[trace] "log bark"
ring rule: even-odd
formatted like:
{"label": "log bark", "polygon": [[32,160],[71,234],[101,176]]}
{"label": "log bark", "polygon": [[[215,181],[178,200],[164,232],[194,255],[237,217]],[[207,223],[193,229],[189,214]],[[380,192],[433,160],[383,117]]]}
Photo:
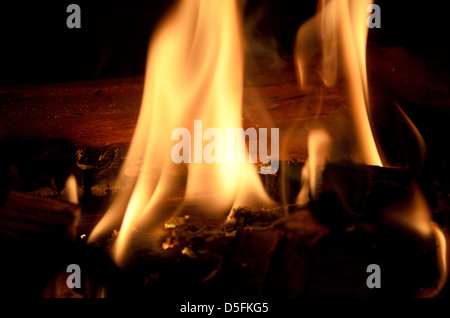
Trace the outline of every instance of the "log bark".
{"label": "log bark", "polygon": [[80,208],[76,205],[48,198],[40,197],[22,193],[15,191],[11,191],[5,201],[0,207],[0,236],[23,240],[74,240],[77,233],[77,229],[80,217]]}
{"label": "log bark", "polygon": [[76,239],[80,215],[80,206],[50,198],[40,197],[12,190],[0,203],[0,243],[2,247],[2,261],[0,265],[0,271],[5,274],[2,280],[2,289],[0,293],[0,297],[77,297],[79,292],[68,288],[65,280],[67,276],[66,269],[69,264],[78,262],[76,255]]}
{"label": "log bark", "polygon": [[[70,83],[3,85],[0,89],[0,138],[50,139],[64,138],[78,147],[99,148],[109,144],[130,144],[141,105],[144,77],[129,77],[86,81]],[[244,92],[244,127],[279,127],[282,144],[281,159],[289,160],[293,157],[302,160],[306,159],[305,138],[308,130],[319,120],[337,131],[347,124],[343,120],[348,107],[346,88],[341,85],[331,89],[323,87],[317,74],[311,78],[309,90],[299,91],[292,56],[282,62],[273,65],[271,61],[246,61]],[[372,103],[373,120],[384,145],[391,152],[395,152],[397,143],[391,140],[397,133],[398,122],[393,121],[394,101],[398,102],[431,143],[444,132],[442,122],[448,119],[448,107],[450,96],[447,88],[450,80],[442,67],[443,62],[417,56],[402,48],[381,48],[371,45],[368,54],[368,69]]]}

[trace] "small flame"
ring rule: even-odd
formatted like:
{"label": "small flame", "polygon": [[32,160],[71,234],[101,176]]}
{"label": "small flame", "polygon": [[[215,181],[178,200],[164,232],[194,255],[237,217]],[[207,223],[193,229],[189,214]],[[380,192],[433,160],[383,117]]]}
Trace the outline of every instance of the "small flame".
{"label": "small flame", "polygon": [[309,133],[308,140],[308,159],[302,170],[301,180],[303,184],[297,199],[297,204],[303,205],[309,203],[309,196],[315,199],[317,195],[317,190],[322,186],[322,174],[326,164],[331,154],[331,138],[325,129],[314,129]]}
{"label": "small flame", "polygon": [[440,273],[438,280],[436,281],[436,285],[425,289],[416,297],[434,297],[438,295],[448,280],[448,249],[447,238],[440,226],[432,221],[432,213],[424,195],[417,184],[413,183],[412,189],[410,194],[410,198],[406,204],[396,205],[385,211],[385,217],[387,221],[401,228],[411,230],[425,240],[433,239],[435,241],[436,255],[436,265]]}
{"label": "small flame", "polygon": [[[243,47],[240,22],[235,1],[182,0],[158,27],[150,44],[142,105],[136,129],[119,182],[129,186],[116,196],[107,212],[89,237],[91,241],[97,240],[122,222],[114,251],[114,260],[119,263],[123,262],[134,232],[139,230],[152,231],[163,228],[164,221],[180,211],[184,205],[194,204],[196,208],[205,210],[212,216],[225,216],[234,204],[258,207],[272,203],[261,184],[254,166],[249,163],[240,163],[235,159],[220,163],[202,163],[201,153],[217,139],[205,146],[201,142],[208,133],[208,129],[213,127],[223,132],[228,128],[242,128],[243,63]],[[172,131],[185,127],[194,137],[193,163],[187,164],[188,173],[187,180],[183,180],[184,166],[172,162],[171,151],[174,145]],[[172,208],[167,207],[168,198],[173,197],[177,186],[187,182],[184,203]],[[227,143],[226,155],[235,149]],[[182,156],[186,158],[191,155],[184,150]],[[236,158],[241,155],[238,146]],[[138,170],[132,168],[137,162]],[[217,156],[220,149],[214,149]]]}
{"label": "small flame", "polygon": [[396,206],[388,211],[386,212],[388,221],[392,222],[398,225],[412,230],[425,238],[429,238],[433,234],[432,229],[430,226],[431,218],[431,211],[427,202],[424,196],[417,185],[413,184],[410,201],[400,206]]}
{"label": "small flame", "polygon": [[367,7],[373,2],[369,0],[322,0],[319,4],[319,13],[314,17],[301,26],[297,34],[296,45],[296,58],[297,72],[301,89],[307,88],[308,67],[314,60],[318,47],[322,57],[320,74],[323,82],[326,86],[334,86],[338,75],[340,61],[348,84],[349,99],[355,132],[356,142],[362,162],[369,165],[383,166],[371,128],[369,113],[370,108],[366,63],[366,49],[368,30],[366,22],[367,18]]}
{"label": "small flame", "polygon": [[430,294],[426,295],[428,297],[433,297],[437,296],[446,284],[448,279],[448,246],[447,237],[440,227],[436,223],[432,222],[431,225],[435,238],[436,242],[437,256],[437,265],[441,275],[436,285],[436,286]]}
{"label": "small flame", "polygon": [[413,133],[417,143],[419,151],[419,167],[423,167],[425,163],[426,156],[427,152],[427,148],[425,140],[419,130],[398,103],[395,104],[395,105]]}
{"label": "small flame", "polygon": [[75,177],[72,173],[67,179],[65,185],[65,189],[67,197],[67,201],[74,204],[78,204],[78,185]]}

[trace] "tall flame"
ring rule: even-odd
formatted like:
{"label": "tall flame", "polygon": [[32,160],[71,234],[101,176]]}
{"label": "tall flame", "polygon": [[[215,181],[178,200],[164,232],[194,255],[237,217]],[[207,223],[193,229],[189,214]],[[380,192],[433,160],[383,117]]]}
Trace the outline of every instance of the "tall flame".
{"label": "tall flame", "polygon": [[369,115],[369,96],[366,67],[366,49],[368,30],[366,22],[367,18],[367,7],[373,2],[369,0],[322,0],[319,4],[319,13],[303,25],[297,33],[296,46],[296,62],[300,88],[304,89],[307,85],[308,75],[306,70],[308,65],[312,63],[319,47],[322,58],[320,74],[325,86],[334,86],[337,78],[340,62],[348,85],[349,95],[349,101],[355,129],[355,137],[361,159],[365,164],[379,166],[383,166],[372,131]]}
{"label": "tall flame", "polygon": [[[214,127],[223,132],[228,128],[242,128],[243,62],[243,45],[236,1],[182,0],[158,27],[150,44],[142,105],[134,136],[119,181],[128,187],[114,198],[110,207],[90,236],[90,241],[95,241],[122,223],[114,251],[114,258],[118,263],[122,263],[132,240],[132,233],[139,229],[150,231],[159,229],[162,222],[181,209],[182,205],[168,210],[167,201],[174,193],[181,181],[187,183],[184,201],[217,216],[231,209],[233,204],[245,204],[249,206],[260,206],[271,203],[260,182],[255,168],[248,163],[238,163],[236,159],[222,163],[200,163],[202,158],[197,158],[198,153],[203,153],[204,146],[196,140],[194,144],[194,163],[189,163],[187,181],[182,179],[183,166],[173,163],[170,153],[174,144],[172,132],[179,127],[188,129],[194,139],[206,139],[207,130],[203,136],[203,129]],[[183,150],[183,157],[190,155]],[[235,149],[226,149],[227,153]]]}
{"label": "tall flame", "polygon": [[[301,26],[297,33],[295,53],[297,72],[300,89],[303,90],[307,88],[310,74],[308,70],[315,61],[317,55],[321,56],[319,74],[324,85],[328,87],[335,86],[341,69],[348,86],[349,101],[359,156],[366,165],[383,166],[372,131],[369,115],[370,111],[369,94],[366,61],[366,49],[368,32],[367,17],[367,10],[373,1],[369,0],[319,0],[319,13]],[[385,214],[385,220],[399,227],[406,228],[425,240],[433,239],[436,243],[436,251],[437,267],[441,273],[434,286],[425,290],[417,296],[422,297],[429,297],[436,296],[446,283],[448,276],[448,246],[446,236],[437,224],[432,221],[432,214],[425,197],[417,185],[413,184],[408,202],[404,202],[399,206],[388,208]],[[326,163],[329,158],[331,145],[330,138],[324,130],[312,130],[308,137],[308,159],[303,168],[301,176],[302,187],[297,198],[297,204],[305,204],[314,199],[316,189],[321,180],[321,174]],[[425,142],[417,129],[401,108],[397,105],[398,109],[411,128],[416,137],[421,153],[421,164],[423,164],[426,148]]]}

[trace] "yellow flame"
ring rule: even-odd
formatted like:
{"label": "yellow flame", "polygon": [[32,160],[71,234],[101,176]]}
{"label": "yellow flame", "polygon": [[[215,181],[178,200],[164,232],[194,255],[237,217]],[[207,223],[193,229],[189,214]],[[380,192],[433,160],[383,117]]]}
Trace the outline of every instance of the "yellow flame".
{"label": "yellow flame", "polygon": [[326,130],[322,129],[313,129],[308,136],[308,159],[302,170],[302,187],[297,198],[297,204],[303,205],[309,203],[309,194],[314,198],[317,194],[317,190],[322,186],[322,174],[326,164],[331,154],[331,138]]}
{"label": "yellow flame", "polygon": [[78,185],[75,177],[72,173],[67,179],[65,183],[65,189],[67,196],[67,201],[74,204],[78,204]]}
{"label": "yellow flame", "polygon": [[369,0],[321,0],[319,7],[319,13],[300,27],[297,34],[296,43],[296,62],[300,88],[304,89],[307,85],[308,67],[313,62],[318,50],[321,54],[322,58],[320,73],[322,80],[326,86],[334,86],[338,73],[338,67],[341,62],[345,77],[348,83],[349,99],[356,135],[356,140],[362,161],[368,165],[383,166],[372,131],[369,116],[369,94],[367,81],[366,50],[368,27],[366,23],[367,17],[367,7],[373,2]]}
{"label": "yellow flame", "polygon": [[[318,14],[301,26],[297,33],[295,51],[295,57],[300,90],[307,89],[312,66],[316,63],[317,55],[321,56],[320,66],[318,72],[325,86],[330,87],[335,85],[341,68],[348,85],[349,100],[359,155],[363,162],[368,165],[383,166],[372,131],[369,115],[370,108],[366,61],[366,52],[368,29],[367,22],[367,8],[374,2],[370,0],[319,0],[318,5]],[[431,210],[423,194],[417,185],[413,184],[410,200],[389,208],[385,212],[386,220],[398,227],[405,228],[426,240],[432,239],[436,240],[436,250],[437,266],[441,274],[435,286],[423,291],[418,297],[431,297],[436,296],[446,283],[448,276],[448,249],[446,236],[436,223],[432,221]],[[297,198],[297,204],[305,204],[309,202],[309,196],[313,196],[320,181],[320,174],[330,153],[330,139],[324,132],[319,130],[311,133],[308,138],[308,159],[301,173],[302,187]],[[417,139],[421,152],[421,162],[423,163],[426,148],[424,140],[417,129],[399,106],[400,111],[412,129]]]}
{"label": "yellow flame", "polygon": [[[189,130],[193,139],[203,137],[203,130],[194,124],[195,120],[201,120],[203,129],[214,127],[223,132],[228,128],[241,128],[243,84],[243,45],[236,1],[182,0],[163,21],[154,34],[149,49],[143,98],[140,113],[135,132],[119,183],[128,186],[114,198],[110,207],[90,236],[90,241],[95,241],[122,222],[114,251],[115,262],[122,262],[131,243],[133,233],[141,229],[151,231],[160,225],[182,206],[168,208],[167,199],[173,195],[175,186],[181,182],[187,182],[185,202],[216,215],[226,215],[234,203],[258,206],[269,204],[270,200],[261,185],[255,168],[248,163],[238,163],[234,160],[221,163],[188,163],[187,181],[183,181],[183,166],[172,162],[171,151],[176,142],[171,141],[172,130],[183,126]],[[194,141],[194,148],[199,146]]]}

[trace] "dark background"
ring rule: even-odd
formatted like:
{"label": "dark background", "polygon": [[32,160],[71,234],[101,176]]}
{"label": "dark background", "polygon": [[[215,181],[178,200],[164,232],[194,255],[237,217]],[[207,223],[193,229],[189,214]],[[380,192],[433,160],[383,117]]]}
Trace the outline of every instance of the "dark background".
{"label": "dark background", "polygon": [[[0,83],[59,82],[122,76],[143,75],[147,48],[152,30],[165,11],[175,2],[171,0],[142,0],[138,1],[98,0],[85,1],[79,0],[73,1],[2,1],[0,5]],[[381,6],[381,30],[371,30],[370,37],[381,46],[406,46],[412,49],[426,48],[423,52],[436,54],[436,50],[427,50],[429,46],[442,48],[442,52],[437,50],[440,56],[447,56],[449,44],[448,28],[446,20],[448,14],[441,2],[429,1],[418,4],[404,0],[380,0],[375,2]],[[263,16],[257,26],[259,34],[276,37],[280,51],[291,52],[295,32],[302,23],[316,12],[316,0],[304,1],[270,0],[247,0],[245,15],[250,16],[258,10],[263,10]],[[70,13],[66,13],[66,8],[71,2],[81,6],[81,29],[67,29],[66,20]]]}

